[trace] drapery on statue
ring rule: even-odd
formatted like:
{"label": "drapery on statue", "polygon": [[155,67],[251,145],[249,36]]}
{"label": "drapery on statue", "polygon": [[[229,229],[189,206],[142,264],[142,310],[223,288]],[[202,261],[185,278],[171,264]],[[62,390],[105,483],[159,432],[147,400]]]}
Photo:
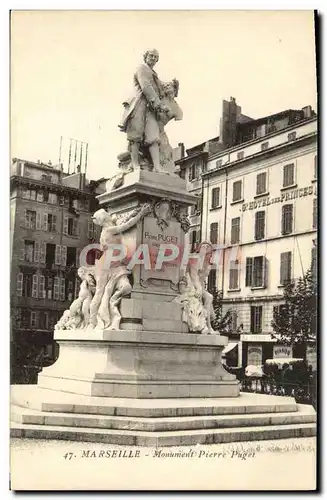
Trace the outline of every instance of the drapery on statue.
{"label": "drapery on statue", "polygon": [[181,304],[183,311],[183,320],[188,326],[190,332],[199,332],[203,334],[220,333],[214,331],[211,322],[215,317],[215,313],[213,307],[213,296],[208,291],[205,286],[205,282],[208,277],[210,271],[212,254],[213,252],[212,245],[204,242],[200,245],[206,249],[204,260],[204,265],[199,270],[197,267],[197,262],[191,262],[187,265],[185,274],[181,280],[179,286],[180,295],[173,300]]}
{"label": "drapery on statue", "polygon": [[151,205],[146,203],[134,210],[122,223],[117,224],[117,215],[108,213],[103,209],[98,210],[92,217],[94,223],[102,227],[100,238],[100,249],[103,253],[100,259],[96,261],[94,266],[78,268],[78,275],[82,280],[78,297],[64,313],[56,325],[54,329],[93,329],[97,327],[112,330],[120,330],[121,316],[118,307],[123,296],[128,295],[132,289],[128,276],[131,272],[123,262],[117,262],[111,263],[108,259],[108,253],[112,244],[122,244],[122,234],[130,229],[143,217],[152,211]]}
{"label": "drapery on statue", "polygon": [[125,111],[119,128],[127,133],[132,169],[140,168],[140,158],[150,158],[155,172],[162,172],[174,174],[174,164],[172,158],[172,149],[163,128],[171,119],[182,120],[182,112],[174,98],[178,95],[179,82],[175,79],[167,83],[161,82],[153,68],[160,58],[157,50],[153,49],[145,52],[144,57],[144,63],[139,66],[134,75],[134,92],[131,98],[124,102]]}

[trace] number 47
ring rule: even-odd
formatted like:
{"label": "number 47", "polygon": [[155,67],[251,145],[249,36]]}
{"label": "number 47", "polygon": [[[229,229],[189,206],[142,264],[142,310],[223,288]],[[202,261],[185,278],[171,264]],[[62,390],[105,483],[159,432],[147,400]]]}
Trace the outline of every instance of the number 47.
{"label": "number 47", "polygon": [[73,457],[73,453],[71,452],[67,452],[64,456],[65,459],[71,460]]}

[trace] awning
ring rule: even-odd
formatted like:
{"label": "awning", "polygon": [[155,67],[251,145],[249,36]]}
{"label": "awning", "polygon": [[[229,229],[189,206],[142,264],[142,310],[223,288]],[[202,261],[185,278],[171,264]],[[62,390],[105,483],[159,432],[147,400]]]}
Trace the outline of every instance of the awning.
{"label": "awning", "polygon": [[237,346],[238,346],[238,345],[237,341],[235,344],[235,342],[231,342],[223,349],[222,354],[223,355],[229,352]]}
{"label": "awning", "polygon": [[276,358],[272,359],[267,359],[265,362],[265,363],[270,364],[277,364],[281,365],[286,364],[292,364],[301,361],[303,361],[303,358]]}

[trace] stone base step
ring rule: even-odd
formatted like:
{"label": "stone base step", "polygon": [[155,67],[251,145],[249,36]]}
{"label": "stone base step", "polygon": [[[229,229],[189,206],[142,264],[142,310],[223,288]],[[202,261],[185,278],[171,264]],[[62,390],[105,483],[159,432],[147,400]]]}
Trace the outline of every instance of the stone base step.
{"label": "stone base step", "polygon": [[207,444],[266,440],[288,438],[308,437],[315,436],[316,432],[316,426],[314,423],[281,425],[274,425],[247,427],[239,427],[219,429],[209,429],[160,432],[148,432],[132,430],[120,430],[57,426],[43,425],[21,424],[13,422],[11,426],[11,436],[25,438],[45,439],[79,441],[103,443],[118,445],[155,447],[158,446],[184,446],[200,444]]}
{"label": "stone base step", "polygon": [[145,417],[113,416],[94,414],[87,415],[78,413],[44,412],[21,407],[14,405],[11,409],[11,418],[15,423],[37,425],[69,427],[94,428],[153,432],[160,431],[196,430],[207,429],[238,428],[258,426],[285,425],[293,424],[314,423],[316,420],[316,414],[312,407],[307,405],[297,405],[297,412],[286,412],[254,414],[218,415],[191,416],[173,417]]}
{"label": "stone base step", "polygon": [[41,388],[36,385],[16,385],[11,387],[11,400],[13,405],[40,411],[49,412],[74,414],[119,416],[148,418],[153,417],[158,418],[215,415],[242,415],[290,412],[297,412],[298,408],[294,398],[250,393],[241,393],[238,398],[206,398],[160,399],[156,400],[150,399],[135,399],[111,398],[84,396]]}

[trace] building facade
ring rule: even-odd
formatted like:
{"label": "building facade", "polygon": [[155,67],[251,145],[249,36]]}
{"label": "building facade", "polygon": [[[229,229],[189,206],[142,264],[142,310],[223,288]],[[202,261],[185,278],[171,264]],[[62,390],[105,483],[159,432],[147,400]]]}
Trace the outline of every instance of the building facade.
{"label": "building facade", "polygon": [[231,147],[222,146],[221,150],[208,156],[206,164],[201,174],[202,209],[200,214],[201,228],[197,240],[208,240],[219,249],[217,256],[217,269],[211,271],[208,282],[208,289],[215,287],[223,291],[223,311],[232,311],[232,322],[228,349],[229,363],[235,366],[260,365],[267,359],[275,357],[303,357],[303,353],[293,352],[292,348],[279,345],[271,336],[274,307],[282,306],[284,285],[288,280],[302,276],[311,267],[316,251],[317,225],[317,117],[309,106],[300,110],[290,110],[257,120],[245,120],[232,129]]}
{"label": "building facade", "polygon": [[80,281],[77,276],[80,252],[87,245],[98,240],[98,231],[93,224],[91,216],[96,209],[97,203],[92,189],[82,173],[67,175],[58,167],[18,159],[14,159],[11,168],[11,281],[10,288],[11,310],[11,361],[13,382],[18,381],[22,378],[21,367],[37,363],[52,363],[56,357],[53,335],[54,326],[64,311],[69,307],[72,299],[78,295]]}

